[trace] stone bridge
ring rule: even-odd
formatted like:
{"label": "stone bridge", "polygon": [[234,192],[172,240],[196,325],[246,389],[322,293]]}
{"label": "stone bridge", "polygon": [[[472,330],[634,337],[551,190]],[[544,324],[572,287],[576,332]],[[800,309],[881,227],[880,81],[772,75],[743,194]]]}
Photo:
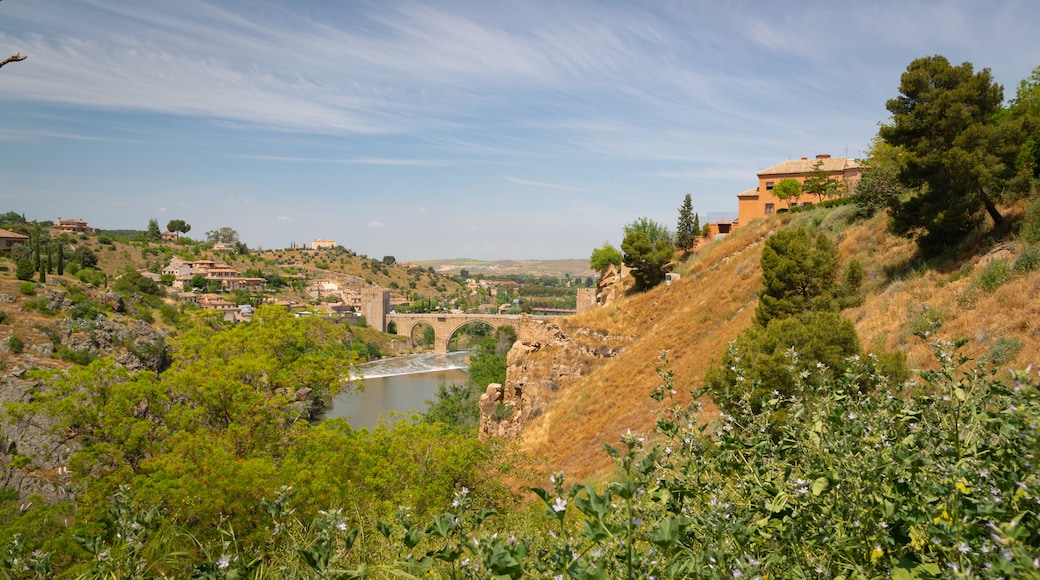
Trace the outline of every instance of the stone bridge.
{"label": "stone bridge", "polygon": [[[420,314],[386,313],[385,318],[385,324],[382,330],[386,331],[392,322],[395,327],[397,335],[411,338],[414,327],[422,323],[428,324],[433,328],[435,337],[434,353],[447,353],[449,341],[458,329],[467,324],[476,322],[486,324],[496,329],[503,326],[511,326],[518,327],[522,315],[468,314],[437,313],[429,314]],[[539,319],[544,318],[536,316],[531,318]]]}

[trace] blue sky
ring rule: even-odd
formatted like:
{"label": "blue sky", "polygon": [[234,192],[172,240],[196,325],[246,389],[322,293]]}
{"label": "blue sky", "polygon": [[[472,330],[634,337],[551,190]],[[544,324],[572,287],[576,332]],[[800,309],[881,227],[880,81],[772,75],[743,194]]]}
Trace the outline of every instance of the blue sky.
{"label": "blue sky", "polygon": [[643,215],[674,227],[683,195],[690,193],[697,213],[736,212],[736,194],[756,185],[755,172],[785,160],[821,153],[862,158],[911,59],[935,54],[989,68],[1011,98],[1018,83],[1040,64],[1040,1],[644,1],[401,1],[9,0],[0,2],[0,53],[29,56],[0,70],[0,211],[22,211],[31,219],[81,218],[100,228],[145,228],[149,219],[186,219],[193,238],[223,226],[235,228],[250,247],[279,248],[324,237],[371,257],[514,259],[586,258],[604,240],[619,245],[623,225]]}

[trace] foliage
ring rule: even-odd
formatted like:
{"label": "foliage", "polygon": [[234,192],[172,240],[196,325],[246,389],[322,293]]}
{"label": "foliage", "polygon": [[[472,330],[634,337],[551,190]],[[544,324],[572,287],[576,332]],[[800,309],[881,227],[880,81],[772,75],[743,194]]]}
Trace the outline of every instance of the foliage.
{"label": "foliage", "polygon": [[833,302],[838,265],[838,255],[836,247],[825,234],[819,234],[814,241],[806,228],[781,230],[767,239],[761,256],[763,287],[760,293],[760,301],[756,311],[756,323],[765,327],[770,320],[794,315],[811,310],[834,310]]}
{"label": "foliage", "polygon": [[961,238],[979,223],[982,211],[987,212],[996,226],[1005,221],[995,204],[1014,198],[1028,187],[1033,167],[1026,167],[1017,161],[1025,138],[1025,120],[1016,116],[1000,116],[1004,92],[987,68],[975,73],[970,62],[953,67],[946,58],[937,55],[914,60],[901,77],[899,97],[889,100],[885,106],[892,114],[892,123],[881,127],[879,134],[887,143],[902,148],[905,158],[899,180],[915,193],[893,205],[891,225],[896,233],[917,237],[918,246],[925,252],[937,252]]}
{"label": "foliage", "polygon": [[857,215],[862,218],[869,218],[891,206],[907,195],[909,191],[898,178],[903,168],[902,149],[891,145],[877,137],[873,142],[863,175],[856,185],[852,198],[857,208]]}
{"label": "foliage", "polygon": [[[470,485],[455,485],[449,498],[438,493],[438,505],[422,514],[406,508],[389,517],[360,517],[338,508],[339,500],[314,509],[306,499],[312,492],[304,486],[269,489],[254,510],[270,533],[266,542],[244,542],[232,535],[198,538],[201,548],[161,565],[140,557],[159,542],[160,533],[137,531],[167,516],[174,503],[165,504],[149,523],[150,508],[127,509],[110,533],[83,538],[94,554],[108,551],[106,559],[91,558],[91,570],[137,563],[177,576],[217,577],[218,573],[245,575],[262,564],[268,574],[283,577],[360,577],[365,574],[391,577],[603,579],[607,578],[878,577],[1034,577],[1040,546],[1040,520],[1035,516],[1040,480],[1033,466],[1040,436],[1031,426],[1040,418],[1040,392],[1034,374],[1014,371],[1006,383],[988,366],[971,364],[957,352],[960,344],[931,338],[938,368],[920,373],[920,384],[891,382],[868,364],[842,372],[809,370],[797,379],[822,388],[797,387],[806,397],[775,396],[763,402],[765,413],[742,400],[709,425],[698,424],[698,408],[689,409],[674,400],[676,383],[665,366],[658,370],[663,382],[650,393],[657,404],[657,439],[629,431],[622,433],[620,447],[606,446],[618,469],[604,485],[566,485],[563,473],[552,476],[550,488],[532,488],[544,515],[525,532],[510,513],[503,524]],[[131,531],[147,547],[129,554],[118,530]],[[310,453],[330,449],[329,431],[320,430],[321,436],[307,442]],[[292,468],[323,466],[325,462],[292,460]],[[394,474],[395,483],[410,482],[409,473]],[[113,507],[126,495],[116,490]],[[786,420],[774,420],[782,408]]]}
{"label": "foliage", "polygon": [[699,225],[695,219],[692,206],[692,200],[690,194],[685,194],[681,208],[680,206],[675,238],[675,243],[676,247],[684,251],[689,251],[699,233]]}
{"label": "foliage", "polygon": [[80,268],[92,268],[96,266],[98,262],[98,258],[88,246],[84,245],[79,245],[74,251],[71,257],[71,261],[79,265]]}
{"label": "foliage", "polygon": [[37,286],[34,282],[26,281],[19,284],[19,292],[24,295],[31,296],[35,295]]}
{"label": "foliage", "polygon": [[467,373],[468,377],[465,385],[439,385],[434,399],[426,401],[427,409],[423,417],[429,423],[439,422],[453,428],[466,430],[475,428],[479,420],[479,398],[491,383],[506,384],[506,355],[516,339],[515,329],[507,326],[497,329],[495,333],[487,336],[477,346],[472,349]]}
{"label": "foliage", "polygon": [[1003,259],[998,259],[990,262],[983,270],[979,278],[979,286],[986,291],[993,291],[1010,281],[1012,276],[1012,268],[1008,261]]}
{"label": "foliage", "polygon": [[28,258],[21,258],[16,261],[16,277],[17,279],[26,281],[31,280],[36,270],[35,269],[32,260]]}
{"label": "foliage", "polygon": [[783,178],[773,188],[772,193],[779,199],[786,201],[789,209],[792,204],[797,202],[803,192],[802,183],[793,178]]}
{"label": "foliage", "polygon": [[191,225],[187,223],[181,219],[174,219],[169,221],[166,227],[167,231],[172,232],[188,233],[191,229]]}
{"label": "foliage", "polygon": [[161,231],[158,222],[155,218],[151,218],[148,223],[147,230],[146,229],[145,239],[149,241],[161,241]]}
{"label": "foliage", "polygon": [[24,351],[24,343],[22,339],[16,335],[11,335],[7,340],[7,346],[10,351],[17,354]]}
{"label": "foliage", "polygon": [[623,264],[633,269],[632,275],[636,282],[635,286],[636,290],[645,290],[655,286],[664,280],[668,265],[674,256],[675,248],[671,244],[666,235],[659,238],[655,241],[643,230],[634,230],[626,234],[622,244]]}
{"label": "foliage", "polygon": [[1014,270],[1022,272],[1028,272],[1040,269],[1040,248],[1034,245],[1030,245],[1022,248],[1022,249],[1014,264]]}
{"label": "foliage", "polygon": [[838,195],[841,190],[839,182],[832,178],[826,171],[822,169],[823,163],[823,159],[818,159],[814,163],[809,174],[805,176],[802,186],[802,191],[807,194],[817,196],[819,202],[823,202],[825,198],[829,198]]}
{"label": "foliage", "polygon": [[617,269],[621,267],[623,259],[621,252],[608,242],[604,242],[602,246],[593,250],[590,259],[590,268],[600,272],[605,271],[612,263]]}
{"label": "foliage", "polygon": [[630,223],[623,226],[623,232],[626,238],[630,235],[639,232],[644,233],[652,244],[661,241],[670,244],[672,243],[672,237],[671,233],[666,226],[643,216]]}
{"label": "foliage", "polygon": [[227,226],[225,226],[215,230],[210,230],[205,233],[206,240],[211,243],[222,243],[232,245],[236,245],[240,242],[239,235],[237,231]]}

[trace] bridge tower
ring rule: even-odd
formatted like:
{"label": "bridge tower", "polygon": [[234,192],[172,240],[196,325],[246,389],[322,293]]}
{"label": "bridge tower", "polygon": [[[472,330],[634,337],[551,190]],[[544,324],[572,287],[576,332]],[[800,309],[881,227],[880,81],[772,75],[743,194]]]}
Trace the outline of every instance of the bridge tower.
{"label": "bridge tower", "polygon": [[386,332],[387,326],[387,315],[390,310],[390,292],[381,288],[375,287],[361,290],[361,313],[365,318],[370,327],[376,328],[382,332]]}

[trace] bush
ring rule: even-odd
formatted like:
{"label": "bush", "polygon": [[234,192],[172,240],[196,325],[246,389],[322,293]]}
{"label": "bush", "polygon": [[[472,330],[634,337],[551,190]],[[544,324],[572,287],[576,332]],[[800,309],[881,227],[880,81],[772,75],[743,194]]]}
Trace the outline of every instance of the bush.
{"label": "bush", "polygon": [[83,366],[87,366],[99,357],[92,352],[88,348],[78,349],[71,349],[64,347],[58,348],[58,357],[62,360],[68,361]]}
{"label": "bush", "polygon": [[979,284],[981,288],[987,291],[993,291],[1010,281],[1012,277],[1012,269],[1007,260],[1001,259],[991,261],[985,268],[980,275]]}
{"label": "bush", "polygon": [[24,342],[17,335],[13,335],[9,337],[7,342],[9,350],[13,353],[22,353],[24,350]]}
{"label": "bush", "polygon": [[35,295],[36,289],[36,283],[26,281],[19,285],[19,289],[20,293],[24,295],[31,296]]}
{"label": "bush", "polygon": [[1018,338],[1005,336],[1000,338],[993,346],[990,350],[986,358],[993,364],[1004,365],[1011,361],[1024,345],[1022,341]]}
{"label": "bush", "polygon": [[1014,264],[1014,270],[1021,272],[1028,272],[1040,269],[1040,247],[1031,245],[1022,249]]}

